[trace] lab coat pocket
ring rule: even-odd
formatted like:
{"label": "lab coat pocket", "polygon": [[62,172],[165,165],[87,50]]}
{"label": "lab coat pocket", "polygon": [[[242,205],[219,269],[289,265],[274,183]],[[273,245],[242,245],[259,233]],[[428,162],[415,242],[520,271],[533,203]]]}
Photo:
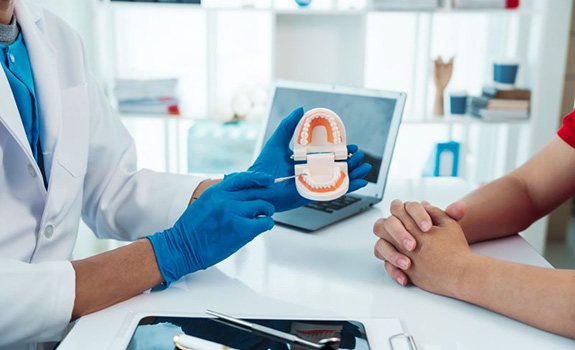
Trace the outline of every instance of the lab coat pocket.
{"label": "lab coat pocket", "polygon": [[85,175],[87,169],[89,140],[89,104],[86,84],[83,84],[62,90],[62,110],[61,133],[56,157],[57,161],[68,173],[74,177],[81,177]]}

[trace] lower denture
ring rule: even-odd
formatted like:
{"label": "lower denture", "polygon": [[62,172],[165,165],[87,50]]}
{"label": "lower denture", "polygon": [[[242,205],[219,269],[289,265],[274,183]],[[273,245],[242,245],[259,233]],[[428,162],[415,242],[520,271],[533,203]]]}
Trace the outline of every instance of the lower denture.
{"label": "lower denture", "polygon": [[343,183],[345,179],[346,174],[342,171],[340,169],[340,175],[338,180],[332,186],[321,188],[314,188],[303,178],[307,175],[303,174],[298,176],[298,180],[302,184],[309,190],[316,193],[324,193],[333,191],[340,187]]}

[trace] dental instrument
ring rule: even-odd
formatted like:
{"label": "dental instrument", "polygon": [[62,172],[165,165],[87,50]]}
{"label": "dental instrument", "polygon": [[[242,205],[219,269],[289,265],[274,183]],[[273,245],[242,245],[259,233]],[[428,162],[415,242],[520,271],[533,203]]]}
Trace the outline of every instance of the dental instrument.
{"label": "dental instrument", "polygon": [[224,324],[249,332],[258,334],[274,340],[278,340],[282,342],[305,347],[309,349],[328,350],[334,350],[339,349],[341,339],[336,337],[323,339],[317,343],[306,340],[295,335],[257,324],[248,322],[244,320],[206,309],[206,313],[216,318],[216,319]]}

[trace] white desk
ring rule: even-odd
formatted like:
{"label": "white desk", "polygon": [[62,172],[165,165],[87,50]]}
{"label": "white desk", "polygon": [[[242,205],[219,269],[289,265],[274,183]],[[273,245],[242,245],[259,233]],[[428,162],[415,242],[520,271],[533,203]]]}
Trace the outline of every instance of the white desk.
{"label": "white desk", "polygon": [[[402,288],[387,276],[382,264],[373,255],[373,246],[376,239],[372,232],[372,226],[376,219],[388,214],[389,202],[395,198],[410,200],[425,199],[443,207],[470,190],[465,183],[456,179],[431,179],[414,181],[390,181],[384,202],[376,208],[346,221],[313,234],[306,234],[279,227],[263,235],[232,257],[213,268],[191,275],[162,292],[143,295],[81,319],[62,344],[60,349],[114,349],[118,338],[128,333],[135,313],[166,314],[201,314],[208,308],[238,316],[271,316],[365,318],[400,318],[404,323],[404,327],[415,336],[418,345],[431,349],[575,349],[574,341],[538,330],[494,313],[463,302],[431,294],[414,287]],[[550,266],[520,236],[474,245],[474,251],[490,256],[540,266]]]}

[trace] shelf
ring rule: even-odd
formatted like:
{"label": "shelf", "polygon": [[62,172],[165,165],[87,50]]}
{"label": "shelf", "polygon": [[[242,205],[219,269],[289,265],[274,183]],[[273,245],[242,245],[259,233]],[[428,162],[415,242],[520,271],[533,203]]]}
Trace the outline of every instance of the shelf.
{"label": "shelf", "polygon": [[[401,124],[408,125],[487,125],[522,125],[530,123],[530,119],[512,120],[487,121],[468,115],[461,116],[449,115],[441,117],[427,117],[423,119],[414,119],[404,118]],[[129,120],[143,119],[144,120],[165,120],[170,121],[193,122],[204,120],[215,120],[217,119],[195,118],[188,116],[177,116],[165,114],[122,113],[117,111],[117,115],[121,118]]]}
{"label": "shelf", "polygon": [[362,16],[368,13],[370,11],[362,10],[330,10],[322,9],[324,10],[302,9],[295,9],[291,10],[285,9],[287,10],[269,10],[276,15],[281,16],[345,16]]}
{"label": "shelf", "polygon": [[510,120],[489,121],[483,120],[473,116],[469,115],[457,116],[459,115],[448,115],[439,117],[432,116],[426,117],[423,119],[414,119],[404,118],[401,124],[408,125],[476,125],[522,125],[530,123],[530,119]]}
{"label": "shelf", "polygon": [[181,116],[165,114],[131,113],[124,113],[116,111],[116,114],[121,118],[132,120],[140,119],[151,120],[157,120],[178,121],[182,121],[191,122],[201,120],[200,118],[193,118],[189,116]]}
{"label": "shelf", "polygon": [[484,14],[488,15],[499,14],[510,14],[528,16],[534,15],[538,13],[529,9],[522,8],[516,9],[505,9],[495,8],[491,9],[479,8],[475,9],[471,8],[450,8],[422,9],[352,9],[319,9],[307,8],[281,9],[266,7],[253,7],[249,6],[241,7],[228,7],[204,6],[199,4],[181,3],[170,3],[115,1],[103,1],[104,4],[109,4],[114,8],[145,7],[157,6],[160,7],[176,7],[185,6],[199,10],[210,12],[231,12],[242,11],[265,12],[277,15],[295,16],[298,15],[306,16],[313,15],[322,16],[347,15],[354,16],[381,13],[410,13],[433,14]]}

